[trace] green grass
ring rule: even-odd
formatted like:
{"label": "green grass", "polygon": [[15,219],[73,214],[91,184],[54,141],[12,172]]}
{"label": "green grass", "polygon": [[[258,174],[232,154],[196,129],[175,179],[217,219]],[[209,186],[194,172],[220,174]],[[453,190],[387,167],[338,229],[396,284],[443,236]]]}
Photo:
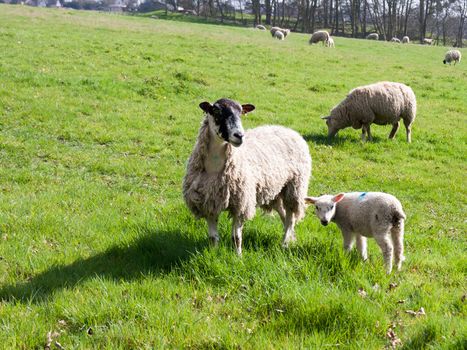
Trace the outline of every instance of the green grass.
{"label": "green grass", "polygon": [[[335,38],[336,50],[307,45],[308,35],[293,34],[282,42],[272,39],[269,34],[251,29],[178,22],[86,12],[0,5],[0,345],[9,349],[44,348],[48,331],[60,332],[57,340],[67,349],[115,348],[270,349],[323,348],[380,349],[390,345],[385,333],[391,325],[406,349],[461,349],[467,347],[466,294],[466,168],[467,62],[451,67],[442,65],[445,48]],[[212,101],[226,96],[257,107],[243,122],[246,129],[264,124],[282,124],[298,130],[307,140],[313,160],[313,174],[309,194],[357,190],[390,192],[401,199],[408,217],[406,225],[406,261],[402,272],[385,276],[381,254],[374,241],[369,241],[369,261],[363,264],[356,254],[344,255],[340,233],[335,224],[322,228],[312,212],[297,227],[298,244],[287,250],[280,249],[281,226],[277,217],[259,215],[245,225],[243,258],[237,258],[230,243],[228,216],[223,214],[220,224],[222,242],[218,249],[209,248],[205,221],[196,221],[182,202],[181,185],[186,161],[191,151],[203,113],[197,105],[204,100]],[[359,131],[345,129],[333,144],[326,143],[326,127],[321,118],[353,87],[382,80],[408,83],[418,96],[418,114],[413,129],[413,144],[406,144],[403,127],[392,143],[386,139],[391,127],[373,126],[374,142],[361,144]],[[404,311],[425,308],[426,316],[414,318]],[[365,299],[358,294],[359,287],[367,292]]]}

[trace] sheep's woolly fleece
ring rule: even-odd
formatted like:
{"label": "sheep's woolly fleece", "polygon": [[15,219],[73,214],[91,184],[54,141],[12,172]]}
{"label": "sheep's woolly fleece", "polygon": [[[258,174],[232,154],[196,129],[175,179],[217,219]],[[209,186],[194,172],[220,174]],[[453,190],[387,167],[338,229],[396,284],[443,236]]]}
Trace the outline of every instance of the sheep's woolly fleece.
{"label": "sheep's woolly fleece", "polygon": [[255,214],[255,208],[258,206],[266,210],[271,210],[277,200],[282,200],[284,207],[292,211],[297,221],[303,218],[305,209],[303,199],[306,195],[311,171],[311,159],[307,143],[299,134],[292,130],[279,126],[264,126],[246,131],[245,138],[243,145],[237,148],[228,144],[226,150],[226,163],[223,171],[216,173],[206,173],[204,161],[209,149],[209,128],[207,118],[201,126],[196,144],[188,162],[187,171],[183,183],[183,192],[186,203],[195,216],[199,218],[216,217],[223,211],[228,209],[232,215],[242,220],[251,219]]}

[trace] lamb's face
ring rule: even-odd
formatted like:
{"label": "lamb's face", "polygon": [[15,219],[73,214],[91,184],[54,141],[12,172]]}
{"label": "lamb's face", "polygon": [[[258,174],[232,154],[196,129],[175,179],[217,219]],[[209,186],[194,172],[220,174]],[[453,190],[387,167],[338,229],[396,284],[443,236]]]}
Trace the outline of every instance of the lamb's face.
{"label": "lamb's face", "polygon": [[229,99],[220,99],[212,105],[207,102],[200,103],[200,108],[206,112],[208,119],[210,129],[213,135],[215,135],[220,139],[231,144],[236,147],[240,146],[243,142],[244,138],[244,131],[241,120],[241,115],[252,111],[255,107],[249,104],[241,105],[236,102]]}
{"label": "lamb's face", "polygon": [[314,204],[315,208],[315,212],[317,216],[321,221],[322,225],[327,226],[330,221],[334,218],[336,210],[336,205],[339,201],[343,199],[344,194],[340,194],[335,196],[329,195],[323,195],[319,197],[306,197],[304,201],[308,204]]}

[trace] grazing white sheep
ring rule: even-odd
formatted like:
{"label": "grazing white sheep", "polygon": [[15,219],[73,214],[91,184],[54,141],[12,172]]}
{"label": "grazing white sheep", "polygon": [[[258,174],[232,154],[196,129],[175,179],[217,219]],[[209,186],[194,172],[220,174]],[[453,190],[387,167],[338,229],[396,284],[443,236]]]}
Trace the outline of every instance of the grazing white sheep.
{"label": "grazing white sheep", "polygon": [[284,40],[284,36],[283,32],[282,32],[278,30],[278,31],[275,32],[274,35],[275,38],[280,40]]}
{"label": "grazing white sheep", "polygon": [[200,107],[205,113],[205,118],[199,130],[198,138],[188,162],[186,174],[183,181],[183,193],[186,204],[197,218],[206,218],[208,225],[208,232],[212,243],[216,245],[219,240],[217,228],[218,215],[227,209],[233,219],[232,232],[232,239],[238,254],[242,253],[242,230],[244,222],[255,215],[257,206],[269,211],[273,209],[278,212],[284,226],[283,246],[295,240],[294,225],[304,217],[305,204],[303,199],[306,195],[311,169],[311,159],[307,143],[296,131],[280,126],[263,126],[244,132],[240,116],[252,111],[255,107],[249,104],[241,105],[229,99],[220,99],[212,105],[208,102],[201,103]]}
{"label": "grazing white sheep", "polygon": [[433,39],[425,38],[424,37],[423,41],[422,41],[424,45],[432,45],[433,43]]}
{"label": "grazing white sheep", "polygon": [[325,45],[328,47],[330,47],[334,48],[335,46],[335,44],[333,38],[330,36],[328,40]]}
{"label": "grazing white sheep", "polygon": [[256,25],[256,27],[255,28],[259,30],[264,30],[262,31],[266,30],[266,27],[262,25]]}
{"label": "grazing white sheep", "polygon": [[404,36],[402,39],[402,43],[406,44],[410,43],[410,40],[408,36]]}
{"label": "grazing white sheep", "polygon": [[332,137],[340,130],[351,126],[355,129],[362,129],[362,142],[367,134],[367,139],[371,141],[370,125],[373,123],[380,125],[392,124],[393,127],[389,135],[389,139],[393,139],[398,130],[401,117],[406,128],[407,142],[411,143],[411,126],[416,116],[416,98],[413,90],[409,87],[401,83],[389,82],[381,82],[356,88],[350,91],[346,98],[335,107],[332,110],[330,115],[321,119],[325,119],[328,127],[328,136]]}
{"label": "grazing white sheep", "polygon": [[316,214],[325,227],[331,221],[335,222],[342,232],[345,250],[350,252],[356,239],[358,249],[363,259],[367,260],[367,237],[374,237],[382,251],[388,275],[392,270],[393,254],[396,266],[399,271],[405,258],[403,252],[404,224],[406,216],[399,200],[390,194],[378,192],[356,192],[352,193],[342,193],[335,196],[331,195],[323,195],[319,197],[306,197],[305,202],[316,206]]}
{"label": "grazing white sheep", "polygon": [[454,61],[454,65],[456,65],[456,63],[460,63],[461,59],[461,52],[458,50],[450,50],[445,54],[445,58],[443,61],[444,64],[449,63],[450,66],[451,64],[451,62]]}
{"label": "grazing white sheep", "polygon": [[394,36],[391,40],[391,42],[400,43],[401,43],[400,39],[399,39],[395,37]]}
{"label": "grazing white sheep", "polygon": [[369,33],[371,34],[367,35],[366,39],[373,40],[379,40],[379,34],[377,33]]}
{"label": "grazing white sheep", "polygon": [[279,30],[281,30],[281,28],[276,26],[272,27],[271,26],[270,32],[272,37],[274,37],[275,32]]}
{"label": "grazing white sheep", "polygon": [[310,38],[309,43],[310,45],[313,44],[320,42],[324,42],[323,43],[325,46],[328,41],[330,36],[328,32],[324,30],[322,30],[314,32]]}
{"label": "grazing white sheep", "polygon": [[290,33],[291,32],[290,29],[281,29],[281,31],[284,35],[284,37],[287,37]]}

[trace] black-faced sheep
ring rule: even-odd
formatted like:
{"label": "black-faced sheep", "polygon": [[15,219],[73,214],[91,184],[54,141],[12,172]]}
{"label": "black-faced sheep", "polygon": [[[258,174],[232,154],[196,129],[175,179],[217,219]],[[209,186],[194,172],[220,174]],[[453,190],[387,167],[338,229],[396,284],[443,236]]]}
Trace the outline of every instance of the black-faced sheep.
{"label": "black-faced sheep", "polygon": [[451,62],[454,61],[454,65],[456,65],[456,63],[460,63],[461,59],[461,52],[458,50],[450,50],[445,54],[445,58],[443,61],[444,64],[449,63],[447,64],[451,65]]}
{"label": "black-faced sheep", "polygon": [[305,202],[316,206],[316,214],[325,227],[331,221],[335,222],[342,232],[345,250],[350,252],[356,240],[358,249],[363,259],[367,260],[367,237],[374,237],[382,251],[388,275],[392,270],[393,254],[396,266],[399,271],[405,258],[403,252],[404,224],[406,216],[399,200],[390,194],[378,192],[356,192],[352,193],[342,193],[338,195],[323,195],[319,197],[306,197]]}
{"label": "black-faced sheep", "polygon": [[380,125],[392,124],[393,127],[389,135],[389,139],[393,139],[399,127],[401,117],[406,128],[407,142],[411,143],[411,126],[416,116],[416,98],[413,90],[409,87],[401,83],[389,82],[381,82],[356,88],[350,91],[346,98],[332,109],[330,116],[323,117],[326,121],[328,128],[328,136],[332,137],[340,130],[351,126],[355,129],[362,129],[362,140],[365,141],[365,134],[367,135],[367,139],[371,141],[370,125],[373,123]]}
{"label": "black-faced sheep", "polygon": [[366,39],[371,40],[379,40],[379,34],[377,33],[369,33],[371,34],[367,35]]}
{"label": "black-faced sheep", "polygon": [[311,169],[311,159],[307,144],[303,138],[293,130],[280,126],[266,126],[244,131],[240,116],[252,111],[255,107],[249,104],[241,105],[229,99],[220,99],[212,105],[208,102],[201,103],[200,107],[205,113],[205,118],[199,130],[198,138],[188,162],[186,174],[183,181],[183,196],[188,207],[197,218],[206,218],[208,225],[208,233],[212,243],[216,245],[219,240],[217,228],[218,217],[222,211],[227,210],[233,218],[232,231],[232,239],[238,255],[242,253],[242,230],[244,222],[255,215],[257,206],[268,211],[273,209],[278,212],[284,226],[283,246],[295,240],[294,225],[304,217],[305,204],[303,199],[306,195]]}
{"label": "black-faced sheep", "polygon": [[310,38],[309,43],[310,45],[313,44],[320,42],[324,42],[323,43],[325,46],[328,41],[330,36],[328,32],[324,30],[322,30],[314,32]]}

